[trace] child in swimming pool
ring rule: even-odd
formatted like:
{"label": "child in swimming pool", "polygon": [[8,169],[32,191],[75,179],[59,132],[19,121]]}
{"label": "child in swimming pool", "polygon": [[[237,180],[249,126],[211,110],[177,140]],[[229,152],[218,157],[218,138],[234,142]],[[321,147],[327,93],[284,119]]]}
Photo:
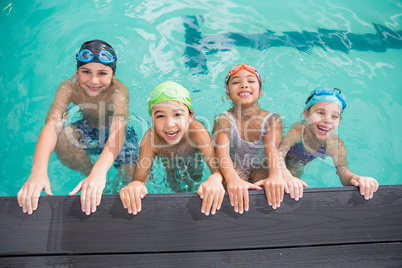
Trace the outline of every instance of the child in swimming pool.
{"label": "child in swimming pool", "polygon": [[216,153],[220,163],[220,169],[226,181],[230,201],[236,212],[242,213],[249,210],[248,189],[262,190],[261,186],[264,187],[268,203],[275,209],[279,207],[283,199],[285,183],[282,178],[281,170],[279,166],[279,145],[282,135],[282,122],[280,117],[260,108],[258,101],[263,93],[261,87],[261,77],[253,66],[242,64],[232,67],[226,78],[225,82],[227,98],[232,100],[233,107],[220,115],[214,126],[214,133]]}
{"label": "child in swimming pool", "polygon": [[[140,146],[140,153],[132,182],[120,190],[120,197],[124,207],[131,214],[135,215],[142,210],[141,200],[148,192],[146,186],[147,181],[156,156],[161,159],[168,174],[167,179],[170,187],[175,191],[183,191],[183,187],[178,184],[184,184],[185,191],[192,191],[193,184],[202,178],[193,174],[197,173],[198,164],[187,159],[194,159],[196,154],[201,154],[212,173],[207,180],[200,185],[197,192],[203,200],[201,210],[205,215],[214,214],[219,210],[224,196],[224,190],[222,182],[222,177],[217,166],[212,140],[206,128],[199,122],[193,118],[194,113],[189,92],[183,86],[171,81],[166,81],[153,89],[148,100],[148,111],[152,118],[152,127],[145,133]],[[177,182],[175,174],[177,171],[181,173]]]}
{"label": "child in swimming pool", "polygon": [[[69,195],[74,195],[81,190],[81,208],[87,215],[96,211],[96,207],[100,204],[102,193],[106,183],[106,174],[110,167],[115,163],[128,174],[133,173],[135,162],[138,156],[138,144],[133,129],[127,131],[127,141],[126,137],[126,120],[128,116],[128,88],[115,77],[117,58],[114,49],[106,42],[99,40],[94,40],[83,43],[77,55],[77,71],[71,78],[61,83],[56,92],[54,101],[49,110],[46,119],[46,123],[39,136],[35,151],[33,164],[30,176],[17,195],[18,202],[24,213],[32,214],[37,209],[39,196],[44,188],[46,195],[52,195],[49,178],[47,172],[49,158],[54,149],[61,163],[74,170],[78,171],[87,177],[72,190]],[[68,108],[71,103],[78,106],[83,118],[71,124],[65,125],[68,115]],[[95,164],[91,162],[90,155],[100,155]]]}
{"label": "child in swimming pool", "polygon": [[287,185],[286,190],[296,201],[303,196],[303,187],[307,187],[306,183],[299,179],[303,172],[304,168],[308,163],[316,158],[332,157],[338,175],[343,185],[348,185],[359,186],[361,195],[367,200],[373,197],[373,193],[378,189],[378,182],[373,178],[360,176],[351,172],[348,166],[346,156],[347,151],[342,140],[332,133],[337,129],[341,120],[341,115],[346,107],[346,100],[339,89],[332,89],[325,87],[321,87],[311,92],[305,103],[305,108],[303,114],[304,118],[304,122],[295,123],[287,133],[280,145],[281,154],[285,161],[286,167],[283,168],[283,176]]}

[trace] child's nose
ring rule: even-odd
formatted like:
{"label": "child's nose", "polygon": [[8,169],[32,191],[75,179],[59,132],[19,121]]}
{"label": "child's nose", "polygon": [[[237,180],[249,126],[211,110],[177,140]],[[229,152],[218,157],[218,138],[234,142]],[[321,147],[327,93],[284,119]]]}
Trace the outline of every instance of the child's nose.
{"label": "child's nose", "polygon": [[93,84],[94,83],[98,83],[99,82],[99,78],[95,75],[93,75],[91,80]]}
{"label": "child's nose", "polygon": [[170,127],[175,125],[175,120],[173,118],[169,117],[168,116],[167,122],[167,126]]}
{"label": "child's nose", "polygon": [[323,116],[325,121],[328,122],[332,121],[331,120],[331,114],[326,114]]}

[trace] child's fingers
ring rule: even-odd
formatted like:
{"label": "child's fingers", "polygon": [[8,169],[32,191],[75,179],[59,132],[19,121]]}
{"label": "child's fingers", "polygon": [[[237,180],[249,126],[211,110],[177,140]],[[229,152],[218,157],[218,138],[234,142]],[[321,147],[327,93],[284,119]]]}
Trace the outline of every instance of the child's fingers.
{"label": "child's fingers", "polygon": [[202,184],[198,187],[197,194],[201,197],[199,198],[203,199],[203,185]]}
{"label": "child's fingers", "polygon": [[90,210],[93,214],[96,211],[97,207],[97,199],[98,187],[94,188],[93,188],[91,192],[90,199],[90,204],[91,210]]}
{"label": "child's fingers", "polygon": [[215,215],[219,205],[219,198],[220,198],[219,194],[215,194],[213,198],[212,202],[211,206],[212,204],[211,213],[213,215]]}
{"label": "child's fingers", "polygon": [[359,183],[354,179],[353,179],[349,182],[354,186],[359,186]]}
{"label": "child's fingers", "polygon": [[300,180],[302,184],[303,187],[308,187],[307,183],[301,180]]}
{"label": "child's fingers", "polygon": [[87,190],[84,186],[81,190],[80,200],[81,202],[81,206],[82,212],[86,213],[85,212],[86,206],[85,202],[85,198]]}
{"label": "child's fingers", "polygon": [[287,194],[291,193],[290,192],[290,190],[288,184],[288,183],[285,183],[285,188],[284,189]]}
{"label": "child's fingers", "polygon": [[248,211],[249,209],[249,200],[248,189],[244,189],[242,192],[242,198],[240,198],[240,203],[239,212],[241,215],[244,211]]}
{"label": "child's fingers", "polygon": [[228,190],[229,201],[230,201],[231,206],[234,206],[234,198],[233,191],[232,190]]}
{"label": "child's fingers", "polygon": [[71,196],[75,195],[76,194],[81,190],[83,181],[82,181],[68,194]]}
{"label": "child's fingers", "polygon": [[293,183],[288,183],[290,184],[287,184],[289,190],[289,194],[292,199],[296,198],[295,197],[295,194],[294,187]]}
{"label": "child's fingers", "polygon": [[137,205],[136,201],[138,197],[138,196],[135,195],[135,192],[129,195],[131,207],[130,209],[132,214],[135,215],[137,214]]}
{"label": "child's fingers", "polygon": [[92,198],[91,197],[93,194],[93,189],[91,188],[87,188],[86,191],[86,193],[84,197],[85,209],[85,211],[86,215],[90,215],[91,211]]}
{"label": "child's fingers", "polygon": [[148,191],[146,187],[144,186],[141,191],[140,196],[141,199],[145,197],[147,195]]}
{"label": "child's fingers", "polygon": [[21,208],[22,206],[22,202],[24,198],[22,196],[23,192],[23,188],[21,188],[17,194],[17,198],[18,204]]}
{"label": "child's fingers", "polygon": [[51,190],[50,184],[48,182],[45,186],[44,190],[45,190],[46,195],[50,196],[54,195],[53,194]]}
{"label": "child's fingers", "polygon": [[225,194],[225,190],[221,189],[223,190],[221,191],[219,196],[217,210],[220,210],[222,202],[223,202]]}
{"label": "child's fingers", "polygon": [[97,191],[96,192],[96,206],[99,206],[100,205],[103,191],[103,188],[102,187],[98,187]]}
{"label": "child's fingers", "polygon": [[122,202],[122,204],[125,210],[126,208],[127,210],[127,203],[125,193],[125,188],[122,188],[120,192],[120,198]]}
{"label": "child's fingers", "polygon": [[[26,209],[28,214],[31,215],[33,212],[37,207],[37,205],[39,198],[40,193],[42,189],[40,188],[38,191],[37,186],[33,186],[35,187],[30,187],[27,192],[26,199]],[[40,191],[39,192],[39,193],[36,192]]]}
{"label": "child's fingers", "polygon": [[280,185],[276,185],[276,187],[273,187],[273,190],[275,194],[275,199],[272,201],[275,203],[275,207],[278,208],[279,208],[281,202],[283,198],[283,192],[284,192],[282,187]]}
{"label": "child's fingers", "polygon": [[136,212],[140,212],[142,208],[141,194],[139,193],[140,194],[135,194],[134,199],[135,197],[135,200]]}
{"label": "child's fingers", "polygon": [[39,200],[42,189],[41,187],[36,186],[33,191],[32,194],[31,199],[30,197],[32,211],[31,212],[30,214],[32,214],[38,207]]}
{"label": "child's fingers", "polygon": [[294,200],[297,201],[299,200],[300,196],[300,191],[301,183],[300,185],[296,183],[296,184],[293,189],[294,193]]}
{"label": "child's fingers", "polygon": [[214,198],[213,194],[211,195],[212,194],[207,194],[204,199],[203,202],[203,211],[204,211],[203,213],[207,216],[208,216],[211,210],[212,205],[214,200],[212,199]]}

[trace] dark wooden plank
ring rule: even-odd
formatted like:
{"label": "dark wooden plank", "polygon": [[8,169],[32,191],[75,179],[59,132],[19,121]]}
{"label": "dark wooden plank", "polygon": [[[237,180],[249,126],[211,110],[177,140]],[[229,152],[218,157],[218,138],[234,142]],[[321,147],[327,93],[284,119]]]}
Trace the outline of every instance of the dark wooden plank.
{"label": "dark wooden plank", "polygon": [[85,268],[92,267],[190,267],[286,267],[396,267],[402,267],[402,243],[390,243],[388,244],[366,244],[289,248],[229,251],[172,253],[128,254],[82,255],[48,256],[20,257],[8,257],[0,258],[0,267],[14,267],[18,268],[29,267],[81,267]]}
{"label": "dark wooden plank", "polygon": [[298,203],[287,196],[279,209],[274,210],[267,205],[264,193],[259,191],[250,191],[250,211],[242,215],[235,213],[226,196],[221,210],[214,216],[206,216],[200,213],[201,199],[195,194],[158,194],[146,196],[143,201],[143,211],[136,216],[130,215],[124,209],[118,196],[104,196],[97,212],[88,217],[80,211],[79,197],[56,196],[52,197],[41,197],[39,208],[31,217],[21,212],[15,197],[0,197],[0,256],[12,256],[36,254],[124,253],[157,252],[178,252],[208,250],[225,250],[317,245],[325,245],[374,242],[402,242],[402,184],[393,186],[381,186],[372,200],[366,201],[354,187],[307,189],[302,199]]}

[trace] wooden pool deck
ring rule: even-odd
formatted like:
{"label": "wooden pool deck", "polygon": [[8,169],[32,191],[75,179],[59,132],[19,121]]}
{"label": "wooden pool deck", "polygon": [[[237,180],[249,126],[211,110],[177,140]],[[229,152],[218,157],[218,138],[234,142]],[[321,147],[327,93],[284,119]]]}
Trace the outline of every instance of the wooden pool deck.
{"label": "wooden pool deck", "polygon": [[216,215],[206,216],[200,213],[201,200],[195,193],[183,194],[155,194],[146,196],[143,200],[143,211],[135,216],[127,214],[117,195],[104,196],[96,213],[87,216],[80,211],[79,196],[70,197],[66,196],[41,197],[38,210],[31,216],[23,214],[16,201],[16,197],[0,197],[0,267],[275,267],[402,267],[402,185],[381,186],[372,200],[366,201],[354,187],[306,189],[302,199],[296,202],[286,195],[280,209],[274,210],[267,205],[264,193],[259,191],[250,191],[250,210],[242,215],[235,213],[226,195],[221,209]]}

